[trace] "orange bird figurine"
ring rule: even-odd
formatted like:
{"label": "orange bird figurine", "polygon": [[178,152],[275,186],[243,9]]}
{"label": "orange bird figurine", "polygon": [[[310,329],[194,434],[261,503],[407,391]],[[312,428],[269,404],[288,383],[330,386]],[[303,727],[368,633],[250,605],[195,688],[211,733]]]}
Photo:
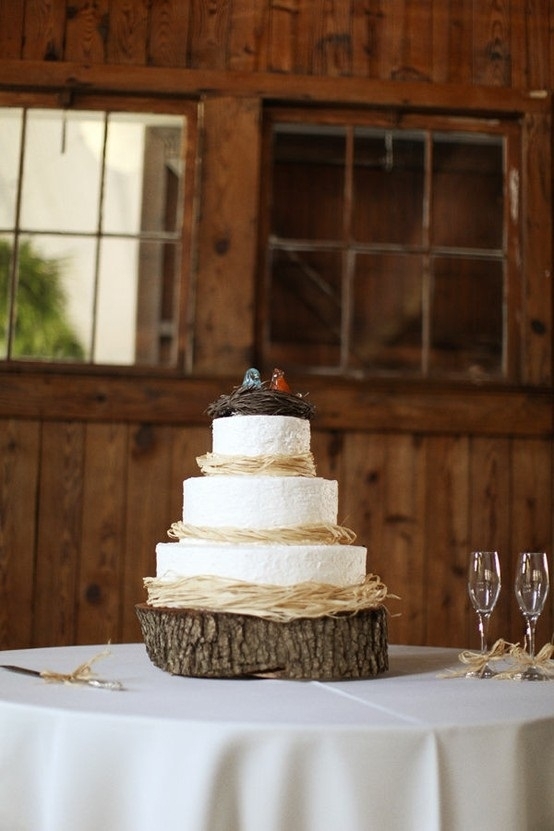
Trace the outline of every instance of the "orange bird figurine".
{"label": "orange bird figurine", "polygon": [[274,368],[270,383],[270,389],[276,390],[284,392],[292,392],[285,378],[283,370],[276,368]]}

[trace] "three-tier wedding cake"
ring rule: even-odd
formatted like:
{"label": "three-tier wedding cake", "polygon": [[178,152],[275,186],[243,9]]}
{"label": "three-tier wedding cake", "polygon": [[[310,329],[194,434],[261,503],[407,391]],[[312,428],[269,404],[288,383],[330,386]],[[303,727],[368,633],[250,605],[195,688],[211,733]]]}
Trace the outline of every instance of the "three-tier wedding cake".
{"label": "three-tier wedding cake", "polygon": [[203,475],[184,480],[182,519],[172,525],[168,533],[173,542],[160,542],[156,548],[156,577],[145,578],[149,601],[136,607],[149,656],[156,665],[174,674],[219,677],[262,675],[289,678],[368,678],[385,670],[388,664],[385,599],[388,591],[378,577],[366,573],[366,548],[355,544],[355,533],[338,523],[338,482],[318,477],[311,449],[311,418],[315,409],[306,397],[291,392],[281,370],[275,370],[270,381],[262,382],[258,371],[252,368],[231,395],[223,395],[207,409],[212,419],[212,450],[196,460]]}

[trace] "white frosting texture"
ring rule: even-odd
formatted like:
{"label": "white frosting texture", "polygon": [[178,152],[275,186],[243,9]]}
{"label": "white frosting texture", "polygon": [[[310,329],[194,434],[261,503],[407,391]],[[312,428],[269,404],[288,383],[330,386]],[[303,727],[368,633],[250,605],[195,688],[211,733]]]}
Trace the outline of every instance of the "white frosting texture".
{"label": "white frosting texture", "polygon": [[[366,547],[334,544],[232,543],[187,537],[179,542],[159,543],[156,548],[157,577],[169,580],[180,577],[215,576],[258,584],[287,586],[312,581],[342,586],[360,583],[366,575]],[[207,528],[264,529],[310,525],[337,525],[338,482],[309,476],[218,475],[187,478],[183,484],[183,521],[185,525]],[[310,452],[310,421],[286,416],[262,416],[238,415],[214,420],[212,426],[212,453],[220,455],[235,456],[302,455]]]}
{"label": "white frosting texture", "polygon": [[215,576],[261,584],[283,586],[312,581],[341,586],[353,585],[362,581],[366,573],[366,548],[353,545],[302,545],[214,543],[210,541],[188,540],[175,543],[159,543],[156,548],[157,562],[157,577],[171,579],[204,575]]}
{"label": "white frosting texture", "polygon": [[183,522],[187,525],[215,527],[231,527],[248,529],[259,528],[289,527],[310,524],[337,524],[338,486],[336,481],[313,477],[221,475],[220,476],[194,477],[184,481]]}
{"label": "white frosting texture", "polygon": [[238,416],[218,418],[212,422],[212,452],[223,455],[256,456],[273,455],[298,455],[310,452],[310,424],[309,420],[286,416],[238,415]]}

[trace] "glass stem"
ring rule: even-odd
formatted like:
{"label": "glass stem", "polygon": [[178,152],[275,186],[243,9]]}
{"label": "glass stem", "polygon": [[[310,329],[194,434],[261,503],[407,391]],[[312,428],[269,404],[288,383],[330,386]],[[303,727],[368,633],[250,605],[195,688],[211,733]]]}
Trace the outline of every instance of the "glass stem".
{"label": "glass stem", "polygon": [[478,613],[479,623],[479,630],[481,641],[481,653],[484,653],[488,651],[488,635],[489,621],[491,613],[482,612]]}
{"label": "glass stem", "polygon": [[533,615],[527,616],[527,636],[530,659],[534,659],[535,655],[535,633],[537,620],[537,616]]}

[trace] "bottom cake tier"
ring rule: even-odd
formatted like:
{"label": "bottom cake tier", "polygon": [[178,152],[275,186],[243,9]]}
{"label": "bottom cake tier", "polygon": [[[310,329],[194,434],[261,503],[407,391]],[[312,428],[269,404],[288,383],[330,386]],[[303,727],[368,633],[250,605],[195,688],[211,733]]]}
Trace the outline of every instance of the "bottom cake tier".
{"label": "bottom cake tier", "polygon": [[227,678],[262,676],[287,679],[324,680],[350,680],[374,677],[388,670],[387,612],[384,606],[373,607],[350,614],[312,618],[296,618],[287,622],[278,622],[255,616],[199,610],[153,607],[146,604],[137,604],[136,609],[148,655],[154,665],[171,674],[196,677]]}

